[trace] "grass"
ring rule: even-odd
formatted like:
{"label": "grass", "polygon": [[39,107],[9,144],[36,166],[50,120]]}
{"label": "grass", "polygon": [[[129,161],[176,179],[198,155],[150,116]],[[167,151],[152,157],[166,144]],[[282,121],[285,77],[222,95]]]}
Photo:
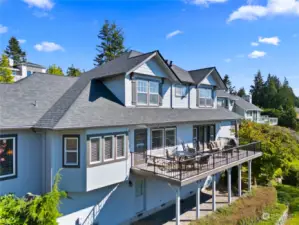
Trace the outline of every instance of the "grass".
{"label": "grass", "polygon": [[[256,222],[260,221],[265,210],[275,206],[277,201],[275,188],[271,187],[260,187],[253,189],[252,193],[248,193],[248,195],[237,200],[229,206],[218,209],[216,212],[201,219],[197,221],[192,222],[191,225],[243,225],[255,224]],[[273,211],[277,210],[274,207]]]}
{"label": "grass", "polygon": [[278,203],[273,206],[269,207],[266,208],[264,212],[269,214],[269,218],[265,219],[263,219],[259,222],[255,224],[257,225],[272,225],[276,223],[282,215],[287,208],[287,206],[283,204]]}

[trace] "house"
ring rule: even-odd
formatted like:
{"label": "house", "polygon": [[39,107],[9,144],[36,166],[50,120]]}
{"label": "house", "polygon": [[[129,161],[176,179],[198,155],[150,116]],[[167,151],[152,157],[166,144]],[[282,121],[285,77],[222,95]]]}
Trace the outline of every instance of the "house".
{"label": "house", "polygon": [[[28,192],[40,194],[50,191],[57,171],[61,170],[62,179],[59,188],[68,192],[69,198],[61,200],[60,211],[64,215],[57,220],[62,225],[83,224],[128,224],[176,203],[176,223],[180,224],[180,200],[195,194],[199,201],[201,188],[206,185],[213,185],[213,209],[216,210],[216,182],[221,172],[228,171],[228,201],[231,202],[231,168],[237,166],[239,195],[242,195],[241,182],[241,165],[248,162],[248,179],[251,180],[251,161],[262,155],[260,143],[251,143],[247,145],[222,148],[225,144],[237,143],[238,126],[241,116],[231,111],[217,105],[217,90],[227,89],[216,68],[187,71],[165,60],[158,50],[144,54],[136,51],[129,51],[117,58],[82,74],[78,77],[65,77],[36,73],[14,84],[0,84],[0,144],[2,151],[0,169],[0,196],[12,192],[19,196],[23,196]],[[197,218],[201,214],[197,203]]]}
{"label": "house", "polygon": [[272,117],[270,117],[266,115],[261,115],[262,109],[261,109],[253,104],[252,103],[252,99],[251,95],[244,96],[244,98],[242,98],[238,96],[230,94],[227,91],[223,90],[217,90],[217,102],[218,106],[227,108],[228,109],[238,114],[244,118],[244,119],[253,121],[255,122],[264,124],[265,123],[272,125],[277,125],[278,123],[278,118]]}
{"label": "house", "polygon": [[33,74],[34,73],[46,73],[46,68],[38,64],[33,63],[29,62],[25,62],[18,64],[15,65],[13,60],[11,59],[9,59],[9,65],[12,72],[12,74],[14,77],[14,81],[17,81],[22,79]]}

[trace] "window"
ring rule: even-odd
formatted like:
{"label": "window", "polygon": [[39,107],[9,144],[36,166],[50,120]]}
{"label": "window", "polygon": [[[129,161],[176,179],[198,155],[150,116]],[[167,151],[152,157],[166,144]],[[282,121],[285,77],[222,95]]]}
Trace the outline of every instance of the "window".
{"label": "window", "polygon": [[63,139],[64,145],[63,143],[64,148],[63,161],[63,166],[66,167],[78,167],[79,165],[79,135],[66,135],[62,137],[64,138]]}
{"label": "window", "polygon": [[114,156],[113,148],[114,150],[113,141],[113,136],[107,136],[105,137],[104,138],[104,161],[106,161],[113,160]]}
{"label": "window", "polygon": [[215,141],[215,125],[210,125],[209,128],[210,129],[209,132],[210,137],[209,138],[210,141]]}
{"label": "window", "polygon": [[149,90],[149,100],[150,98],[149,103],[151,105],[158,105],[159,101],[159,83],[157,82],[150,81],[149,84],[150,89]]}
{"label": "window", "polygon": [[31,71],[27,71],[27,76],[33,75],[32,74],[32,72]]}
{"label": "window", "polygon": [[187,93],[187,89],[186,86],[181,85],[177,85],[176,88],[175,93],[176,97],[185,97]]}
{"label": "window", "polygon": [[16,156],[16,141],[17,135],[3,136],[0,135],[0,180],[5,179],[13,178],[16,177],[17,173]]}
{"label": "window", "polygon": [[154,129],[156,130],[152,130],[152,149],[156,149],[161,148],[164,146],[163,143],[163,136],[164,130],[162,129]]}
{"label": "window", "polygon": [[100,145],[101,147],[101,141],[100,137],[94,137],[96,138],[91,138],[90,141],[90,163],[94,163],[102,161],[101,160],[101,150]]}
{"label": "window", "polygon": [[199,106],[204,107],[212,107],[213,105],[212,89],[208,88],[199,88]]}
{"label": "window", "polygon": [[16,71],[12,71],[12,75],[15,75],[13,76],[17,75],[17,72]]}
{"label": "window", "polygon": [[176,128],[169,128],[165,129],[165,147],[171,147],[176,145]]}
{"label": "window", "polygon": [[119,135],[117,136],[116,137],[116,154],[117,158],[121,158],[125,157],[125,135]]}
{"label": "window", "polygon": [[155,81],[137,80],[137,104],[140,105],[158,105],[159,103],[159,82]]}
{"label": "window", "polygon": [[252,111],[247,111],[247,115],[248,117],[252,117],[253,113],[252,115]]}
{"label": "window", "polygon": [[142,80],[138,80],[137,83],[137,100],[138,104],[143,105],[147,105],[148,103],[148,81]]}

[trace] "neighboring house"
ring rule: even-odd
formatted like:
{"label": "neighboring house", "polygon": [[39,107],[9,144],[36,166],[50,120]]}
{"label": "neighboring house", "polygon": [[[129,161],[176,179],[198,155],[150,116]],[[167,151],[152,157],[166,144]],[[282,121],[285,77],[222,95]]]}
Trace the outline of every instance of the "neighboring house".
{"label": "neighboring house", "polygon": [[299,108],[296,108],[295,106],[295,110],[297,115],[297,119],[299,119]]}
{"label": "neighboring house", "polygon": [[224,90],[218,90],[217,93],[217,102],[218,106],[224,107],[242,116],[244,119],[253,121],[259,123],[267,123],[271,125],[277,125],[278,123],[278,118],[270,117],[266,115],[261,115],[262,109],[261,109],[253,104],[252,105],[252,100],[251,95],[246,96],[242,98],[238,96],[230,94]]}
{"label": "neighboring house", "polygon": [[46,68],[40,65],[34,63],[28,62],[26,62],[19,64],[14,65],[14,63],[12,59],[9,59],[10,69],[12,70],[12,74],[14,77],[14,81],[17,81],[22,79],[33,74],[34,73],[46,73]]}
{"label": "neighboring house", "polygon": [[[22,196],[28,192],[40,194],[50,191],[57,171],[61,168],[62,180],[59,188],[68,192],[69,198],[61,200],[60,210],[63,216],[58,219],[58,223],[67,225],[80,224],[128,224],[176,203],[176,224],[180,224],[180,200],[196,194],[198,200],[201,186],[213,184],[213,209],[216,210],[216,197],[215,192],[217,173],[228,170],[228,201],[231,202],[231,167],[238,166],[238,189],[241,196],[241,164],[248,162],[249,182],[251,178],[251,161],[261,155],[259,142],[220,151],[209,151],[208,146],[213,149],[221,148],[231,140],[237,142],[238,126],[241,116],[222,107],[217,107],[217,90],[227,89],[216,69],[211,68],[187,71],[164,60],[158,50],[144,54],[134,51],[130,51],[113,60],[82,74],[77,78],[36,73],[14,84],[0,84],[0,147],[2,151],[0,166],[0,195],[11,193]],[[197,218],[201,211],[197,207]]]}

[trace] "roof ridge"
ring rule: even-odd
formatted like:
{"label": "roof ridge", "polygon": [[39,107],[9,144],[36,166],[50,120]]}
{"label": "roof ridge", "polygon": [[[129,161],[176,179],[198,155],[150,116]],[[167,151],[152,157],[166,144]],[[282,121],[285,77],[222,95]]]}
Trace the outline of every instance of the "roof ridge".
{"label": "roof ridge", "polygon": [[193,70],[189,70],[188,72],[199,71],[197,70],[211,69],[215,69],[216,67],[217,66],[213,66],[211,67],[207,67]]}

